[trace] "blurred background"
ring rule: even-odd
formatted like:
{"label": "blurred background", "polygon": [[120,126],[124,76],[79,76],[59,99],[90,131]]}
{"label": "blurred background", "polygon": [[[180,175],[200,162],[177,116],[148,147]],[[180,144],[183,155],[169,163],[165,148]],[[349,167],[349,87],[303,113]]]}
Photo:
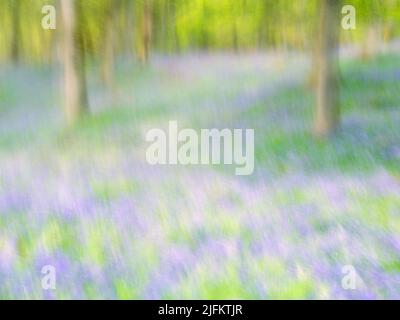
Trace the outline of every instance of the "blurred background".
{"label": "blurred background", "polygon": [[[400,0],[295,0],[0,0],[0,299],[13,299],[377,299],[400,298]],[[146,134],[150,128],[168,128],[168,120],[177,120],[179,128],[246,128],[255,129],[255,170],[252,176],[234,176],[234,165],[152,166],[146,162]],[[56,270],[56,288],[48,290],[42,286],[42,267],[51,264]],[[345,4],[355,7],[355,29],[343,28],[342,19],[352,13],[341,9]],[[348,270],[356,271],[354,287],[346,285]]]}

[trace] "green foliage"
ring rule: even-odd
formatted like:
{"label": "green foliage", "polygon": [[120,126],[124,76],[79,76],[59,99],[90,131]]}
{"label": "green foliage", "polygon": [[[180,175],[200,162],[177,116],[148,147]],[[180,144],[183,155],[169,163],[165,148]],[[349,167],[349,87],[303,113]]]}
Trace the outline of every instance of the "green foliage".
{"label": "green foliage", "polygon": [[118,299],[123,300],[129,300],[136,299],[140,298],[138,294],[138,290],[136,286],[131,285],[122,279],[120,279],[115,280],[114,285],[116,293]]}
{"label": "green foliage", "polygon": [[[109,20],[113,18],[113,50],[118,54],[129,54],[135,51],[139,54],[143,50],[144,2],[150,2],[151,41],[153,50],[165,52],[177,52],[194,48],[209,49],[231,49],[238,50],[267,47],[291,47],[299,49],[309,48],[313,38],[317,0],[249,0],[142,0],[138,1],[124,0],[87,0],[80,3],[82,10],[79,23],[84,40],[85,50],[92,57],[101,58]],[[0,3],[0,43],[0,58],[4,60],[10,59],[14,34],[18,37],[20,52],[24,60],[45,63],[56,58],[58,33],[62,32],[61,17],[57,6],[57,30],[43,30],[41,24],[43,16],[41,12],[43,5],[56,4],[54,0],[21,1],[17,13],[14,0],[5,0]],[[347,3],[354,5],[357,11],[357,29],[344,35],[345,41],[364,41],[369,26],[382,25],[385,41],[398,35],[399,7],[397,1],[387,0],[378,1],[354,0]],[[13,22],[15,14],[19,17],[19,34],[15,33]]]}
{"label": "green foliage", "polygon": [[184,299],[248,299],[255,298],[254,294],[248,286],[244,283],[240,274],[240,271],[235,263],[231,262],[226,262],[224,270],[216,274],[210,271],[208,266],[201,266],[192,273],[190,278],[184,279],[178,287],[180,297]]}

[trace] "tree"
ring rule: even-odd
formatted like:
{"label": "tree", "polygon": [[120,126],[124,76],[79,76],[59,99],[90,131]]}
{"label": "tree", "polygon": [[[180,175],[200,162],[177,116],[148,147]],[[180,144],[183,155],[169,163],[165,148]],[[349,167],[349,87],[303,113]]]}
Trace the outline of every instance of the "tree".
{"label": "tree", "polygon": [[340,0],[321,0],[319,10],[319,19],[317,40],[317,44],[315,52],[316,76],[316,95],[315,118],[315,124],[314,128],[316,136],[326,136],[330,134],[336,129],[339,124],[340,118],[339,93],[339,81],[338,54],[340,19]]}
{"label": "tree", "polygon": [[139,56],[141,60],[143,63],[147,63],[149,59],[150,49],[152,30],[152,0],[144,0],[143,3],[143,13],[141,31],[141,38],[142,44],[141,51]]}
{"label": "tree", "polygon": [[119,10],[122,4],[121,0],[114,0],[107,3],[105,7],[105,20],[103,44],[102,52],[102,79],[105,85],[113,91],[114,84],[115,54],[116,35],[117,28],[116,24],[118,17]]}
{"label": "tree", "polygon": [[14,0],[11,8],[12,14],[12,20],[11,41],[11,59],[14,64],[18,63],[20,59],[20,43],[21,39],[20,34],[21,29],[20,20],[20,8],[21,4],[20,0]]}
{"label": "tree", "polygon": [[85,76],[84,49],[82,33],[79,26],[81,11],[79,0],[61,0],[61,7],[63,27],[63,61],[64,79],[65,113],[67,120],[67,122],[71,124],[88,112],[88,107],[86,87]]}

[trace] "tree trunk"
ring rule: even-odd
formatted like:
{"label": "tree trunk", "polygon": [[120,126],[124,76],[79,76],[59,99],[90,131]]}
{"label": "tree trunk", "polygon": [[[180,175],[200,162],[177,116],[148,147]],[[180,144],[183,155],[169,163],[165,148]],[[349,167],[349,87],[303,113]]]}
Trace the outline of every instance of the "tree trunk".
{"label": "tree trunk", "polygon": [[119,0],[113,0],[106,8],[106,16],[104,34],[102,53],[102,78],[103,82],[109,89],[114,90],[114,79],[115,59],[115,55],[114,48],[116,35],[116,22],[118,18],[118,11],[120,3]]}
{"label": "tree trunk", "polygon": [[78,0],[61,0],[61,8],[63,24],[63,56],[64,78],[64,109],[67,121],[70,125],[88,112],[88,106],[85,77],[84,51],[82,34],[79,29],[80,8]]}
{"label": "tree trunk", "polygon": [[382,44],[381,41],[381,36],[382,32],[381,31],[381,27],[378,23],[374,23],[367,28],[365,36],[362,47],[362,52],[361,56],[363,60],[368,60],[372,58],[377,55]]}
{"label": "tree trunk", "polygon": [[315,120],[314,131],[317,136],[326,136],[332,133],[338,127],[340,119],[339,92],[339,79],[338,56],[340,17],[339,13],[340,5],[340,1],[336,0],[321,0],[319,11],[319,28],[317,38],[317,44],[315,52],[316,66],[316,99]]}
{"label": "tree trunk", "polygon": [[13,2],[13,6],[11,7],[12,13],[12,24],[11,45],[11,59],[14,64],[18,64],[20,59],[20,29],[20,0],[14,0]]}
{"label": "tree trunk", "polygon": [[233,40],[232,38],[233,48],[234,52],[237,53],[239,52],[239,46],[238,33],[238,29],[236,17],[233,22],[233,32],[232,30],[233,36],[232,34]]}
{"label": "tree trunk", "polygon": [[142,62],[146,64],[147,63],[149,59],[152,30],[151,0],[144,0],[143,7],[143,11],[142,32],[142,51],[141,58]]}
{"label": "tree trunk", "polygon": [[127,19],[127,29],[130,32],[126,32],[124,38],[125,45],[125,49],[127,52],[129,58],[132,59],[136,56],[135,49],[135,14],[136,10],[135,3],[136,2],[128,0],[123,2],[124,5],[122,9],[126,11]]}

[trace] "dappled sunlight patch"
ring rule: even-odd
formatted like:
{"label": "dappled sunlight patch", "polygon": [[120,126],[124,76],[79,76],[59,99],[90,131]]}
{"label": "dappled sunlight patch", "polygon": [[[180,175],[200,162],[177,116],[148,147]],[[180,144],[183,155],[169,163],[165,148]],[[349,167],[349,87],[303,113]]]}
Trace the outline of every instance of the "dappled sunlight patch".
{"label": "dappled sunlight patch", "polygon": [[17,258],[17,250],[15,240],[11,236],[6,233],[2,233],[0,237],[0,272],[3,270],[9,270],[14,264]]}
{"label": "dappled sunlight patch", "polygon": [[210,268],[209,263],[198,265],[189,275],[191,276],[186,278],[175,288],[173,296],[178,296],[184,299],[247,299],[256,297],[244,282],[236,263],[227,261],[224,265],[219,268],[214,266]]}
{"label": "dappled sunlight patch", "polygon": [[75,250],[79,240],[78,236],[79,230],[77,227],[76,223],[63,221],[57,218],[53,219],[50,218],[43,227],[40,233],[40,237],[38,240],[40,246],[49,254],[51,254],[59,250],[74,257],[76,254]]}
{"label": "dappled sunlight patch", "polygon": [[122,239],[120,233],[113,220],[102,218],[101,218],[88,221],[88,225],[82,228],[83,233],[80,246],[81,254],[81,258],[100,267],[111,261],[117,256],[121,254],[122,246]]}
{"label": "dappled sunlight patch", "polygon": [[134,195],[137,191],[139,187],[135,181],[129,180],[124,180],[120,179],[122,180],[118,180],[110,182],[109,181],[102,183],[98,182],[94,182],[92,186],[93,193],[97,199],[109,202],[121,197]]}
{"label": "dappled sunlight patch", "polygon": [[125,300],[129,300],[136,299],[140,298],[137,286],[130,283],[123,279],[116,279],[114,282],[114,289],[116,293],[117,299]]}

